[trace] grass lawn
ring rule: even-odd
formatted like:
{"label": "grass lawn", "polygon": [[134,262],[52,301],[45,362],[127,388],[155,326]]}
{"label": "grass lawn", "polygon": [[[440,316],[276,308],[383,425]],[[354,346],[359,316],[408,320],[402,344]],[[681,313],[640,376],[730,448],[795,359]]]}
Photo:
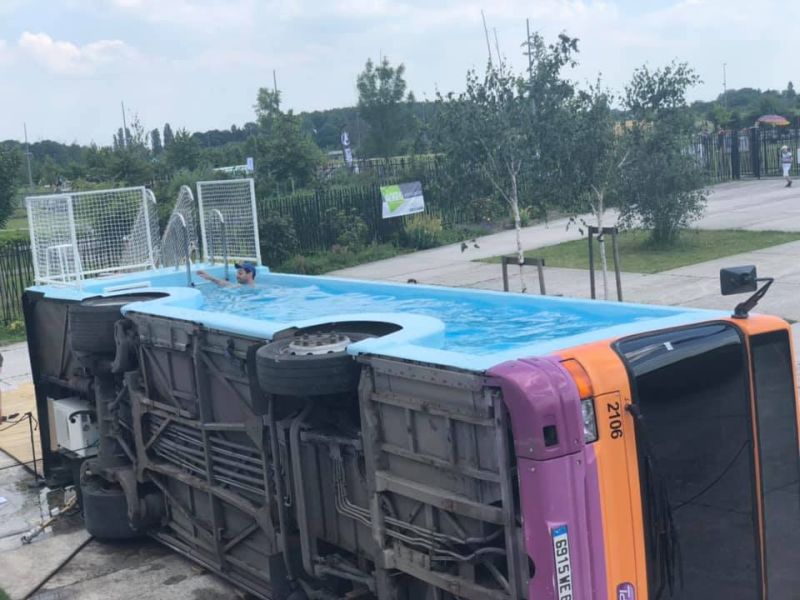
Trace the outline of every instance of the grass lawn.
{"label": "grass lawn", "polygon": [[[707,261],[740,253],[800,240],[800,232],[721,230],[690,230],[683,232],[673,247],[655,247],[649,244],[649,233],[644,231],[630,231],[621,233],[618,238],[621,271],[650,274]],[[526,256],[533,258],[544,258],[547,266],[554,267],[588,269],[588,250],[586,238],[547,247],[526,251]],[[613,268],[611,237],[606,237],[609,267]],[[481,262],[500,263],[500,256],[482,260]],[[599,269],[599,250],[595,250],[595,265]]]}
{"label": "grass lawn", "polygon": [[14,217],[9,218],[6,222],[4,229],[11,230],[28,230],[28,222],[26,216],[18,217],[14,216]]}
{"label": "grass lawn", "polygon": [[23,229],[27,231],[28,227],[27,215],[26,210],[24,208],[16,208],[11,214],[2,229],[7,230],[18,230]]}
{"label": "grass lawn", "polygon": [[[4,325],[0,322],[0,346],[2,346],[24,341],[26,340],[26,334],[24,324],[20,321],[18,322],[14,322],[10,325]],[[2,594],[0,594],[0,600],[3,600]]]}

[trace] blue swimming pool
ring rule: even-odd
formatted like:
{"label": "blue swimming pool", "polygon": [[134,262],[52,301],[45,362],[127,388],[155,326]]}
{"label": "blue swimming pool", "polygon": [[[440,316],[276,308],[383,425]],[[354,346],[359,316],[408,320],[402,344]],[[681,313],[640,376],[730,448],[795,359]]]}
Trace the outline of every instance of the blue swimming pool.
{"label": "blue swimming pool", "polygon": [[[168,295],[161,299],[129,304],[123,310],[195,322],[216,330],[268,340],[280,331],[329,323],[344,323],[357,320],[392,323],[400,329],[388,335],[351,344],[347,351],[353,354],[373,353],[481,372],[504,361],[525,357],[546,355],[563,348],[655,329],[662,329],[727,315],[721,312],[677,307],[653,306],[474,290],[271,273],[265,268],[260,268],[257,288],[220,288],[195,276],[193,286],[187,286],[185,272],[166,269],[86,281],[81,289],[46,286],[34,288],[49,297],[78,300],[92,296],[155,290]],[[220,277],[223,272],[222,266],[196,265]]]}
{"label": "blue swimming pool", "polygon": [[641,309],[634,313],[624,311],[604,312],[576,311],[568,305],[540,306],[507,302],[495,296],[476,296],[466,289],[460,297],[441,297],[436,290],[425,287],[411,288],[413,295],[385,290],[371,292],[355,290],[345,291],[323,282],[312,284],[300,279],[295,286],[287,282],[263,284],[253,288],[232,287],[228,288],[206,285],[200,287],[204,297],[203,310],[266,320],[289,323],[332,315],[357,315],[367,313],[392,313],[433,317],[445,323],[442,349],[473,355],[487,355],[534,343],[578,335],[594,329],[600,329],[664,316],[662,309]]}

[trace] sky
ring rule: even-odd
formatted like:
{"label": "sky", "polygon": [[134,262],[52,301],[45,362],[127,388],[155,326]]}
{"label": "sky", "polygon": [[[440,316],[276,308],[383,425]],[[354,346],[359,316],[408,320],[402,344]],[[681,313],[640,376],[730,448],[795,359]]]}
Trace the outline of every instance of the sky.
{"label": "sky", "polygon": [[462,91],[468,68],[484,68],[488,56],[480,9],[484,10],[494,47],[494,31],[501,51],[520,71],[527,64],[520,47],[525,38],[526,19],[550,41],[562,31],[579,39],[579,66],[567,74],[580,85],[595,81],[600,73],[608,87],[621,91],[637,66],[660,67],[675,59],[690,63],[704,81],[690,93],[690,99],[713,99],[722,91],[724,62],[728,89],[743,87],[784,89],[793,76],[794,58],[800,55],[800,37],[778,23],[800,23],[800,2],[734,0],[345,0],[0,0],[0,139],[22,139],[25,122],[30,142],[44,139],[108,145],[122,120],[121,101],[129,119],[135,114],[147,130],[169,124],[192,131],[229,128],[254,119],[253,106],[259,87],[272,86],[273,69],[286,107],[299,111],[351,106],[358,102],[355,81],[367,58],[405,64],[408,87],[420,100],[435,98],[436,92]]}

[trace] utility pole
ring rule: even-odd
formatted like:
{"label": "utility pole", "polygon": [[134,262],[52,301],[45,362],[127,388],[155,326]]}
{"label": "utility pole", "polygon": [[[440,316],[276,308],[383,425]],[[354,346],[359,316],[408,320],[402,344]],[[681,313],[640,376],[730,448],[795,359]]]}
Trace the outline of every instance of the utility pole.
{"label": "utility pole", "polygon": [[124,105],[124,101],[121,101],[122,118],[123,124],[122,138],[119,142],[122,148],[126,148],[127,144],[128,131],[127,128],[125,110]]}
{"label": "utility pole", "polygon": [[277,86],[276,73],[275,69],[273,69],[273,70],[273,90],[276,94],[278,90]]}
{"label": "utility pole", "polygon": [[33,186],[31,164],[31,155],[28,140],[26,123],[23,123],[24,128],[25,146],[25,151],[27,162],[27,170],[28,174],[29,186],[30,190],[33,191]]}
{"label": "utility pole", "polygon": [[528,58],[528,62],[529,82],[533,80],[533,54],[530,37],[531,37],[530,31],[530,27],[529,18],[526,18],[526,31],[527,35],[526,40],[526,53]]}
{"label": "utility pole", "polygon": [[726,64],[728,63],[723,63],[723,93],[724,105],[726,109],[728,105],[727,100],[726,74]]}
{"label": "utility pole", "polygon": [[502,66],[503,66],[503,61],[502,56],[500,50],[496,28],[493,28],[494,37],[498,63]]}
{"label": "utility pole", "polygon": [[489,35],[485,17],[483,10],[481,10],[481,13],[487,46],[488,56],[490,67],[492,64],[492,56],[491,45],[489,39]]}

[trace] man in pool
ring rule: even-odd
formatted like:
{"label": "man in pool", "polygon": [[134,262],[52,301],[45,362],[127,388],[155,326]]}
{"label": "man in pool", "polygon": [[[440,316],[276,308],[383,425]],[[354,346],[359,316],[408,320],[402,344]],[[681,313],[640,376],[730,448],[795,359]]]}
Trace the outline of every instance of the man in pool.
{"label": "man in pool", "polygon": [[[255,286],[255,279],[257,271],[255,263],[247,261],[240,263],[235,263],[236,273],[236,281],[238,285],[245,286]],[[235,284],[213,276],[202,270],[198,270],[197,275],[204,279],[212,282],[219,286],[231,286]]]}

